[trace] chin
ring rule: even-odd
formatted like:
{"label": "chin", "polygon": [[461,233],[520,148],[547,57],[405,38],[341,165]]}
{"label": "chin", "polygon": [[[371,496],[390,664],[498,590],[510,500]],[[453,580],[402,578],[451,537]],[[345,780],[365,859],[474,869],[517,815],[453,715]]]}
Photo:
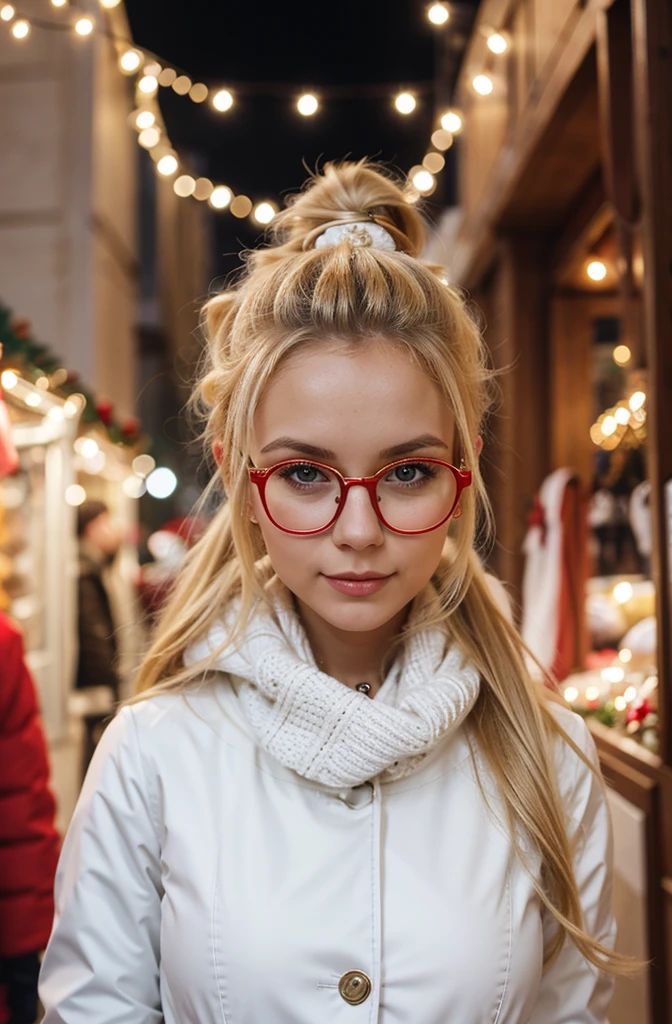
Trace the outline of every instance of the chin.
{"label": "chin", "polygon": [[408,598],[394,601],[388,600],[376,602],[375,597],[353,598],[344,597],[328,600],[299,596],[301,601],[324,620],[337,629],[349,632],[369,632],[380,628],[396,616],[415,596],[411,594]]}

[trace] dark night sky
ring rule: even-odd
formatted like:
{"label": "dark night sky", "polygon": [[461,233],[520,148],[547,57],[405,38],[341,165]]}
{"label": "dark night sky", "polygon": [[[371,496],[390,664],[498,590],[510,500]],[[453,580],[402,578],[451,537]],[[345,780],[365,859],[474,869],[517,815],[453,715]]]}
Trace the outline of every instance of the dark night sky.
{"label": "dark night sky", "polygon": [[[303,161],[311,168],[327,159],[370,156],[405,171],[422,160],[435,120],[435,95],[432,85],[439,61],[444,65],[443,88],[455,72],[478,0],[454,6],[448,27],[437,30],[430,25],[423,0],[317,0],[287,4],[266,2],[224,3],[220,0],[125,0],[134,40],[185,71],[193,80],[223,86],[244,83],[277,82],[319,92],[321,87],[389,83],[390,89],[381,97],[325,98],[321,110],[313,118],[303,118],[294,109],[294,91],[280,86],[270,95],[238,95],[236,105],[226,114],[216,114],[207,103],[199,106],[165,88],[161,93],[162,110],[175,149],[191,159],[196,170],[258,201],[267,197],[281,202],[283,194],[296,190],[306,177]],[[224,256],[254,242],[259,233],[249,220],[241,221],[224,212],[216,217],[215,274],[223,273],[233,264]],[[394,91],[423,82],[428,84],[414,113],[405,118],[391,105]],[[452,199],[452,158],[428,207],[430,213]]]}

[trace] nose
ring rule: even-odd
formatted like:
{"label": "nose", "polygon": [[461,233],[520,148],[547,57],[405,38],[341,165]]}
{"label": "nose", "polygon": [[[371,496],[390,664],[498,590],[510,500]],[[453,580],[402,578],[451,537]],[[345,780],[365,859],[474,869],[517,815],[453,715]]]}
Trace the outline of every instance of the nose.
{"label": "nose", "polygon": [[360,485],[354,485],[348,489],[345,495],[345,504],[332,530],[332,539],[337,546],[347,546],[359,550],[371,545],[378,546],[384,542],[384,534],[383,525],[378,518],[373,508],[366,488]]}

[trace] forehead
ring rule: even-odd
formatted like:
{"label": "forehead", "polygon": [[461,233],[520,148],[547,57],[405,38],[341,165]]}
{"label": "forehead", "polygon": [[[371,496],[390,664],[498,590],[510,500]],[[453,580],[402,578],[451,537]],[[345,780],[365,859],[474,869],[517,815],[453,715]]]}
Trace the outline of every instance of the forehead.
{"label": "forehead", "polygon": [[291,356],[273,379],[260,402],[254,417],[254,440],[257,451],[277,436],[288,436],[328,447],[339,453],[349,453],[353,448],[377,450],[425,433],[435,434],[448,444],[452,442],[453,416],[441,390],[403,346],[384,340],[369,340],[360,342],[333,342],[317,343]]}

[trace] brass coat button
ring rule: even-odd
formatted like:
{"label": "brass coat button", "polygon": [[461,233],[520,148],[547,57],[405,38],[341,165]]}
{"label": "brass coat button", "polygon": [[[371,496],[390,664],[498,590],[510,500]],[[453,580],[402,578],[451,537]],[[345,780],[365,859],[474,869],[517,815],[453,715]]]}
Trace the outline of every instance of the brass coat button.
{"label": "brass coat button", "polygon": [[345,973],[341,978],[339,982],[339,993],[346,1002],[352,1005],[357,1005],[365,1001],[371,993],[372,985],[370,978],[364,973],[359,971],[352,970]]}

